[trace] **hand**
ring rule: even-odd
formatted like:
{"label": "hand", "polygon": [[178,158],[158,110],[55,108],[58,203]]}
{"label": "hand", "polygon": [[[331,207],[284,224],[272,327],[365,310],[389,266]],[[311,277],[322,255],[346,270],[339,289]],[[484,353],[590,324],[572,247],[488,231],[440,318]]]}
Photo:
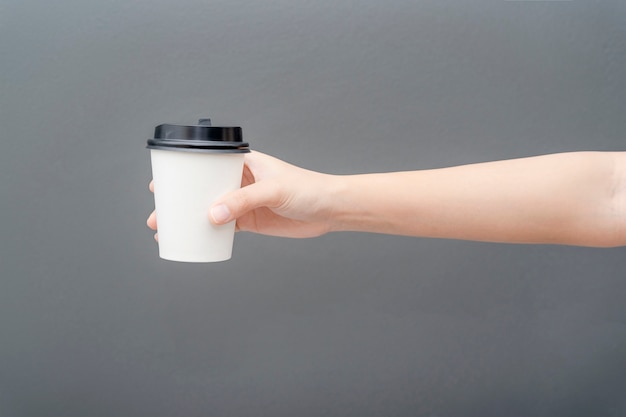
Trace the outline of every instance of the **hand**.
{"label": "hand", "polygon": [[330,191],[337,177],[303,169],[262,153],[254,151],[245,156],[245,161],[242,182],[242,188],[229,193],[216,200],[210,210],[210,220],[216,224],[221,224],[237,219],[236,228],[239,231],[246,231],[269,235],[298,238],[313,237],[330,232],[330,220],[332,216],[332,200]]}
{"label": "hand", "polygon": [[[259,152],[254,151],[245,155],[245,160],[241,188],[224,195],[214,202],[208,214],[211,221],[215,224],[223,224],[236,219],[236,230],[276,236],[300,238],[319,236],[331,231],[332,205],[332,191],[339,177],[311,171],[300,168]],[[152,212],[146,222],[152,230],[157,230],[156,215]],[[149,189],[153,191],[153,181]]]}

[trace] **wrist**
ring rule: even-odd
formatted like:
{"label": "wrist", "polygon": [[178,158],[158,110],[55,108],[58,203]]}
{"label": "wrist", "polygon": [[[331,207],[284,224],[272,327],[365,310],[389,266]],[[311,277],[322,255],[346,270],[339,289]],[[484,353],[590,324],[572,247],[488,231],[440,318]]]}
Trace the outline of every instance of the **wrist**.
{"label": "wrist", "polygon": [[329,221],[330,231],[376,231],[378,222],[384,217],[381,212],[380,202],[385,186],[380,184],[385,179],[379,174],[361,174],[359,175],[339,175],[333,176],[332,184],[330,188],[331,214]]}
{"label": "wrist", "polygon": [[346,231],[350,230],[349,224],[350,214],[350,209],[351,204],[349,203],[350,197],[349,195],[351,190],[350,182],[351,176],[347,175],[329,175],[328,188],[326,189],[327,193],[328,213],[328,220],[329,232],[333,232]]}
{"label": "wrist", "polygon": [[[419,181],[410,173],[399,172],[395,173],[379,173],[335,176],[331,193],[332,208],[330,220],[330,231],[347,231],[410,235],[420,235],[423,231],[423,225],[415,219],[421,217],[416,214],[423,210],[414,185]],[[407,223],[406,218],[411,218],[414,224]]]}

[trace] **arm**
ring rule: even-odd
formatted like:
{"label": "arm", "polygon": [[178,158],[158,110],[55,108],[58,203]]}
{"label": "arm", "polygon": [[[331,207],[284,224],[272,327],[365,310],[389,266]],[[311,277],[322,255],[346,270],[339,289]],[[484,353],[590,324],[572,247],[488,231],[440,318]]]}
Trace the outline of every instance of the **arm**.
{"label": "arm", "polygon": [[626,158],[624,153],[578,152],[477,164],[433,170],[352,176],[344,177],[333,217],[335,230],[360,230],[417,236],[520,243],[547,243],[592,246],[617,246],[626,244],[626,180],[625,176]]}

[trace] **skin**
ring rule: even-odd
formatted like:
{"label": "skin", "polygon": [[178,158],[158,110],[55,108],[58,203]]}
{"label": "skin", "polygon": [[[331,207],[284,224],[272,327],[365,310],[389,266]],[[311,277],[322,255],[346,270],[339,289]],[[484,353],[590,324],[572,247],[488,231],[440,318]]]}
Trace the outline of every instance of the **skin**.
{"label": "skin", "polygon": [[[429,170],[351,175],[330,175],[303,169],[259,152],[251,152],[246,157],[241,189],[223,196],[214,203],[208,214],[213,223],[222,224],[236,219],[237,230],[276,236],[299,238],[313,237],[336,231],[357,231],[427,237],[513,243],[530,243],[609,247],[626,245],[626,152],[579,152],[555,154]],[[156,219],[154,211],[148,219],[148,226],[156,231]]]}

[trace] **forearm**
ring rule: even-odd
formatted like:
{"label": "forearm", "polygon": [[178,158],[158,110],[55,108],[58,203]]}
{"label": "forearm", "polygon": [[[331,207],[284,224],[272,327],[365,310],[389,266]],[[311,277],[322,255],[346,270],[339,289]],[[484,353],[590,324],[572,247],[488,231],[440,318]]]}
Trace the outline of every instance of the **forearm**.
{"label": "forearm", "polygon": [[618,153],[580,152],[468,165],[434,170],[348,176],[339,178],[340,190],[333,206],[333,229],[376,232],[420,236],[502,242],[537,243],[551,243],[596,246],[626,245],[624,227],[626,212],[622,204],[624,183],[621,170],[623,155]]}

